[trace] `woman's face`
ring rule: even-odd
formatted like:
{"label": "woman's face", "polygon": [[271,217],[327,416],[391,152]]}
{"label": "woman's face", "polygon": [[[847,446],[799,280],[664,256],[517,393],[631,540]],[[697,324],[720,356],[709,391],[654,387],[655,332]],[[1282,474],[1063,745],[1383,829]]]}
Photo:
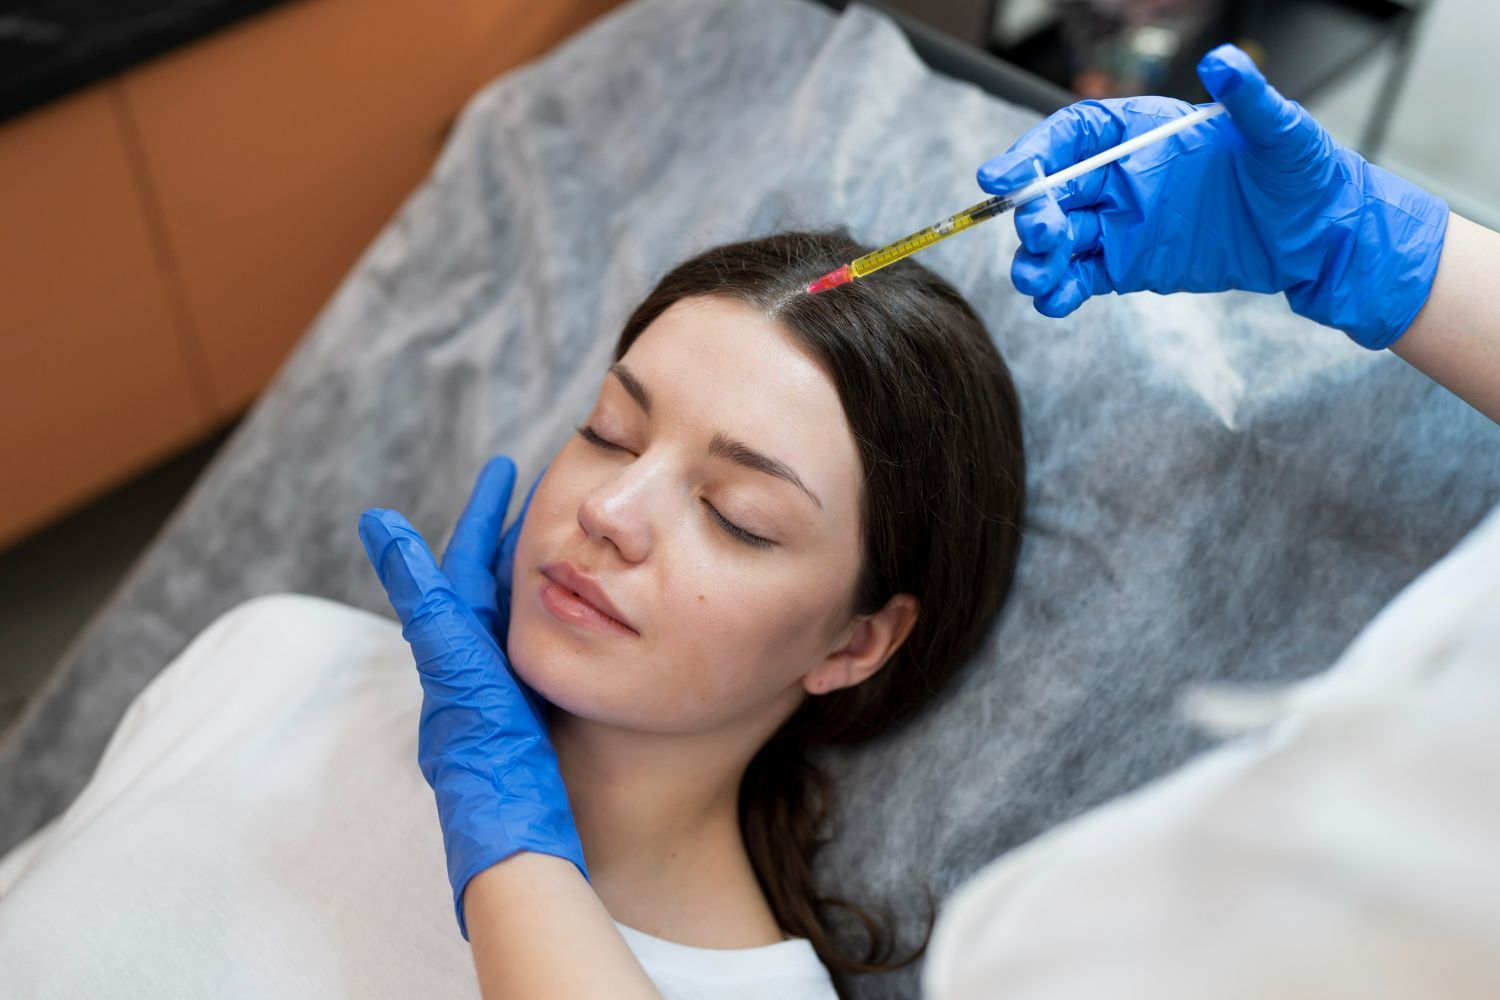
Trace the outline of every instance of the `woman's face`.
{"label": "woman's face", "polygon": [[[834,384],[808,352],[752,307],[729,299],[702,297],[676,302],[649,326],[607,376],[584,426],[558,452],[533,497],[516,550],[508,647],[517,674],[550,702],[581,718],[652,732],[703,733],[753,717],[779,722],[802,698],[804,681],[848,635],[860,555],[861,461]],[[588,605],[612,605],[613,623]]]}

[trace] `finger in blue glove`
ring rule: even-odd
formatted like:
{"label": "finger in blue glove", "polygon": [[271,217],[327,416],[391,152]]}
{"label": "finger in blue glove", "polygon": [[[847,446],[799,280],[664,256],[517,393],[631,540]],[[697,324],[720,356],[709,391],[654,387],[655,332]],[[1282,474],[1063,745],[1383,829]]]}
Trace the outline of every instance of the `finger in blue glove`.
{"label": "finger in blue glove", "polygon": [[442,558],[441,571],[453,585],[459,597],[495,635],[499,621],[494,565],[500,543],[501,523],[509,504],[516,476],[516,466],[507,456],[496,456],[482,468],[468,502],[459,518]]}
{"label": "finger in blue glove", "polygon": [[[500,626],[504,628],[509,623],[515,555],[523,524],[538,487],[546,472],[545,465],[533,483],[516,518],[502,539],[495,569]],[[504,632],[497,632],[502,649],[506,648]]]}

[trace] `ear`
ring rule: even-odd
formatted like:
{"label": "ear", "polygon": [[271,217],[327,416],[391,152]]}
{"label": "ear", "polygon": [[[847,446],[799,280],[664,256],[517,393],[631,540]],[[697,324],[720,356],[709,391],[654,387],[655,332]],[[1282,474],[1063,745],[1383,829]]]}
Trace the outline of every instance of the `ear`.
{"label": "ear", "polygon": [[860,684],[878,671],[906,640],[917,620],[921,603],[911,594],[901,593],[890,598],[882,608],[873,614],[857,616],[847,629],[837,645],[818,666],[803,678],[803,686],[811,695],[819,695]]}

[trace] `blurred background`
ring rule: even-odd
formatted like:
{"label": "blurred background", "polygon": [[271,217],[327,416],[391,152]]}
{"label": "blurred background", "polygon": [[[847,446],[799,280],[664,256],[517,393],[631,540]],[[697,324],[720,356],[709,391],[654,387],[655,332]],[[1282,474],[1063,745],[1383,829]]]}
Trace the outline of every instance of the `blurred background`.
{"label": "blurred background", "polygon": [[[998,0],[983,21],[986,46],[1004,59],[1027,68],[1087,98],[1158,92],[1198,103],[1209,99],[1193,71],[1198,58],[1216,43],[1234,41],[1250,52],[1282,93],[1304,105],[1341,140],[1375,161],[1445,197],[1454,210],[1494,228],[1500,225],[1500,178],[1494,168],[1500,161],[1500,113],[1477,95],[1500,80],[1493,44],[1500,38],[1500,5],[1489,0]],[[936,5],[914,0],[906,5],[914,12]]]}
{"label": "blurred background", "polygon": [[[614,6],[617,0],[0,0],[0,503],[0,734],[19,714],[74,638],[154,536],[369,243],[430,168],[466,98],[489,80],[540,55]],[[1200,54],[1221,41],[1235,41],[1253,54],[1277,86],[1366,156],[1442,195],[1457,212],[1500,229],[1500,115],[1482,94],[1500,75],[1491,47],[1500,34],[1500,5],[1488,0],[891,0],[881,5],[1089,98],[1160,92],[1196,102],[1206,99],[1192,70]]]}

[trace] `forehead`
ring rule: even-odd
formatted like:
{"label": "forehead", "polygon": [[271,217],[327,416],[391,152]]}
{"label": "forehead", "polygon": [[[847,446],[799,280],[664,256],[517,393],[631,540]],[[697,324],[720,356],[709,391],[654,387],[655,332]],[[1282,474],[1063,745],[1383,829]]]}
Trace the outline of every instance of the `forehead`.
{"label": "forehead", "polygon": [[621,360],[652,394],[652,419],[707,439],[720,431],[789,464],[821,497],[857,498],[862,473],[857,448],[834,383],[809,350],[759,310],[738,301],[714,297],[698,297],[675,302],[644,330]]}

